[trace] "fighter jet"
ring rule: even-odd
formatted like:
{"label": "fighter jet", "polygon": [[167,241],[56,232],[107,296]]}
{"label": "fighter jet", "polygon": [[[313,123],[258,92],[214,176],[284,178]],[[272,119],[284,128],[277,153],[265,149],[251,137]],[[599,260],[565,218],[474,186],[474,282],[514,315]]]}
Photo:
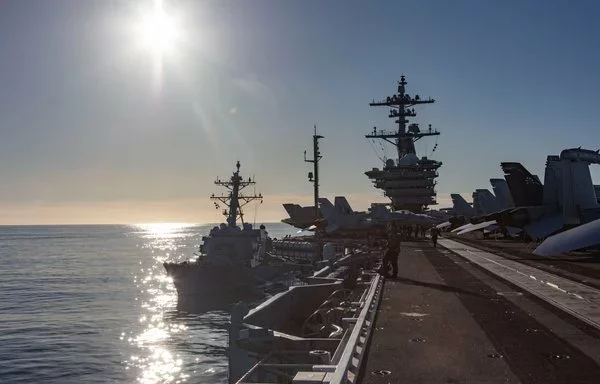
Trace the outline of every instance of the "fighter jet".
{"label": "fighter jet", "polygon": [[[589,168],[589,164],[600,164],[600,154],[596,151],[587,150],[579,148],[564,149],[559,156],[553,155],[547,158],[543,185],[537,176],[530,173],[519,163],[501,163],[511,195],[516,207],[503,210],[471,219],[473,225],[494,221],[501,227],[522,228],[531,239],[542,239],[560,230],[564,227],[584,224],[600,217],[600,206],[596,192],[597,186],[593,185]],[[461,228],[459,232],[466,233],[472,230],[480,230],[482,226],[472,227]]]}
{"label": "fighter jet", "polygon": [[341,230],[359,230],[370,229],[376,226],[383,226],[390,222],[395,222],[407,225],[419,225],[430,226],[438,220],[425,214],[418,214],[408,211],[398,211],[392,212],[387,208],[386,204],[373,203],[367,212],[354,212],[344,196],[336,196],[334,205],[326,198],[319,198],[320,209],[323,216],[323,221],[319,225],[329,233]]}

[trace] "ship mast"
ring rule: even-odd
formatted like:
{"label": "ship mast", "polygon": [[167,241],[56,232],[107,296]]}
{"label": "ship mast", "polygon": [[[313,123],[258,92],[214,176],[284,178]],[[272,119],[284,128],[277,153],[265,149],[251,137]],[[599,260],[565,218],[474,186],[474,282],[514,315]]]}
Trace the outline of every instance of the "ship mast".
{"label": "ship mast", "polygon": [[[394,132],[378,130],[374,127],[372,133],[365,136],[367,138],[373,138],[382,139],[396,146],[398,154],[398,160],[410,153],[416,154],[414,143],[421,138],[427,136],[436,136],[440,134],[438,131],[433,131],[430,124],[428,131],[421,132],[417,124],[411,124],[407,126],[409,122],[408,117],[416,117],[417,115],[413,106],[423,104],[430,104],[436,101],[431,98],[423,100],[417,94],[413,97],[406,93],[405,88],[407,83],[403,74],[397,88],[398,93],[392,96],[388,96],[385,101],[374,101],[369,104],[371,106],[384,106],[391,107],[388,118],[396,118],[395,122],[399,128]],[[392,142],[390,139],[396,139]]]}
{"label": "ship mast", "polygon": [[316,124],[314,127],[313,144],[313,159],[306,159],[306,151],[304,151],[304,161],[306,162],[313,163],[314,167],[313,172],[309,172],[308,177],[310,182],[313,182],[314,186],[314,210],[315,208],[314,216],[315,220],[319,219],[320,213],[318,201],[319,197],[319,162],[322,158],[319,149],[319,144],[318,140],[325,137],[317,134]]}
{"label": "ship mast", "polygon": [[252,177],[245,180],[239,175],[240,163],[238,160],[236,166],[237,170],[233,174],[229,181],[223,181],[218,179],[213,183],[226,188],[230,191],[228,195],[215,196],[213,193],[210,197],[215,202],[215,206],[218,210],[221,206],[215,201],[219,201],[228,207],[223,210],[223,215],[227,217],[227,223],[228,227],[235,227],[237,224],[237,220],[238,216],[243,226],[244,223],[242,207],[252,201],[259,200],[262,204],[263,194],[245,195],[239,194],[243,189],[251,185],[255,185],[256,183]]}
{"label": "ship mast", "polygon": [[[395,146],[398,154],[398,160],[389,159],[385,161],[383,171],[375,168],[371,171],[365,172],[377,188],[383,189],[386,196],[390,198],[393,210],[405,209],[415,212],[421,212],[426,209],[428,205],[436,204],[435,184],[434,179],[438,176],[437,170],[443,163],[423,157],[418,159],[414,143],[423,137],[432,136],[438,136],[440,133],[429,125],[427,130],[422,131],[417,123],[410,123],[409,118],[417,115],[413,107],[422,104],[430,104],[436,102],[432,98],[422,99],[417,95],[411,97],[406,91],[405,87],[407,83],[404,75],[400,77],[397,88],[397,94],[388,97],[382,101],[372,101],[369,106],[386,106],[390,109],[388,118],[393,118],[398,128],[394,131],[378,130],[375,126],[370,134],[364,135],[368,139],[381,139]],[[437,149],[437,143],[433,150]]]}

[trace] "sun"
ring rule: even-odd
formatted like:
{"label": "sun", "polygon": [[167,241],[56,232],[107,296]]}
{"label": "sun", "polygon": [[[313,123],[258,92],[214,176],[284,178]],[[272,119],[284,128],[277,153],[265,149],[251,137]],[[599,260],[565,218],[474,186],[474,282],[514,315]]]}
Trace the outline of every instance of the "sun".
{"label": "sun", "polygon": [[138,36],[139,42],[143,48],[152,52],[156,55],[161,56],[170,51],[174,50],[181,36],[181,31],[176,19],[165,12],[163,8],[163,2],[160,0],[155,0],[153,9],[143,13],[139,18],[136,29]]}

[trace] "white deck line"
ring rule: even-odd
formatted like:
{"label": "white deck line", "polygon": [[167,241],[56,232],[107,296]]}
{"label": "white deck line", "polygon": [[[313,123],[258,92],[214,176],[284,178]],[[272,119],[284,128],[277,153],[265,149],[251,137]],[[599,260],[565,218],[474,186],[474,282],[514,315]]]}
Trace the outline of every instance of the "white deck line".
{"label": "white deck line", "polygon": [[568,313],[580,319],[600,330],[600,290],[587,286],[523,264],[449,239],[439,239],[438,244],[500,277]]}

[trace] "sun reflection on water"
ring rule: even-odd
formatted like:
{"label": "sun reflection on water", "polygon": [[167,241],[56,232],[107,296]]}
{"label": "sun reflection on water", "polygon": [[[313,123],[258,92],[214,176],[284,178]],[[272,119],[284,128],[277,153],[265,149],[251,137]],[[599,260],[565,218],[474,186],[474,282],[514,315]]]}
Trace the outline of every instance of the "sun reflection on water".
{"label": "sun reflection on water", "polygon": [[[177,304],[177,295],[169,277],[165,273],[162,263],[173,256],[184,257],[179,253],[189,242],[189,237],[198,235],[189,230],[192,224],[174,223],[161,223],[159,224],[143,224],[136,226],[136,235],[143,239],[143,244],[139,245],[151,258],[140,263],[141,267],[139,275],[133,276],[133,280],[139,290],[140,313],[139,322],[142,326],[139,332],[127,338],[127,342],[133,346],[137,347],[137,352],[129,357],[126,363],[127,368],[134,367],[139,370],[137,381],[144,384],[185,382],[189,376],[182,371],[183,359],[171,346],[174,335],[187,331],[188,327],[184,324],[173,321],[165,314],[174,312]],[[122,332],[121,339],[125,339],[126,335]]]}
{"label": "sun reflection on water", "polygon": [[164,239],[169,239],[181,237],[185,237],[186,233],[182,231],[191,227],[195,226],[195,224],[187,223],[148,223],[144,224],[139,224],[135,226],[145,232],[147,238]]}
{"label": "sun reflection on water", "polygon": [[[171,279],[167,276],[163,266],[164,261],[183,261],[191,258],[198,249],[198,245],[202,235],[207,235],[214,225],[196,225],[180,223],[166,224],[143,224],[131,226],[127,236],[133,238],[138,259],[130,260],[132,266],[131,281],[133,285],[131,313],[118,337],[123,344],[124,355],[122,362],[129,378],[144,384],[190,382],[199,383],[228,383],[227,355],[226,357],[229,314],[227,310],[195,308],[177,302],[177,294]],[[275,228],[271,233],[280,237],[289,233]]]}

